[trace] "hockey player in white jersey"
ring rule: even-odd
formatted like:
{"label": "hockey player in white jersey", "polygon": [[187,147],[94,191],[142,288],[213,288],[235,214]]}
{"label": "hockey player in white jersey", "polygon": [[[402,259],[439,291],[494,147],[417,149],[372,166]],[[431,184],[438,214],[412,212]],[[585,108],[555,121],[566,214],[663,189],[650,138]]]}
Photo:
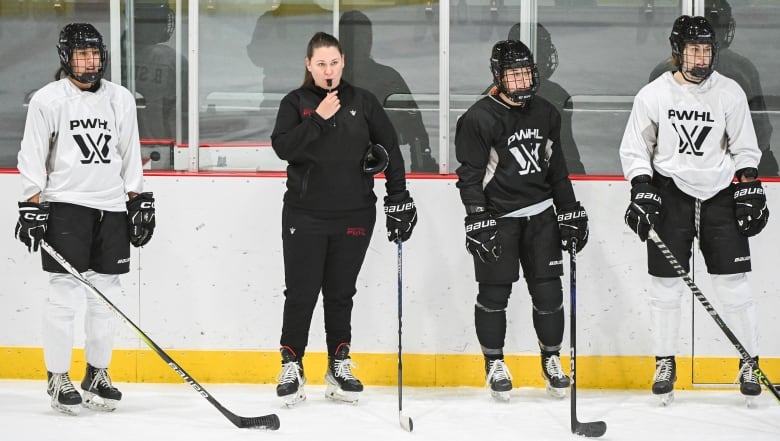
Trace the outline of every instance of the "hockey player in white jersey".
{"label": "hockey player in white jersey", "polygon": [[[30,101],[18,161],[23,189],[15,235],[33,252],[38,251],[41,239],[47,241],[96,287],[110,299],[117,299],[121,293],[119,275],[129,271],[130,245],[143,246],[151,239],[155,224],[154,198],[151,192],[143,192],[142,167],[134,98],[127,89],[101,78],[109,58],[101,35],[91,24],[76,23],[66,25],[61,31],[57,48],[61,65],[53,81],[36,92]],[[43,270],[49,273],[49,293],[44,305],[43,340],[48,382],[47,391],[54,409],[72,415],[79,414],[80,405],[97,410],[113,411],[123,394],[113,386],[107,370],[111,359],[116,319],[111,310],[88,292],[77,279],[68,273],[47,253],[41,252]],[[84,392],[84,400],[71,382],[69,374],[74,336],[74,317],[79,305],[86,298],[87,306],[85,316],[85,342],[86,372],[80,386]]]}
{"label": "hockey player in white jersey", "polygon": [[[620,154],[624,175],[632,184],[631,201],[625,215],[627,225],[645,242],[652,227],[688,272],[693,240],[696,236],[716,294],[723,306],[725,322],[754,358],[748,363],[739,362],[740,393],[748,397],[758,396],[762,390],[751,366],[758,363],[758,345],[756,309],[746,274],[751,268],[748,237],[758,234],[767,224],[769,214],[762,184],[757,178],[757,167],[761,156],[745,95],[737,83],[715,71],[718,47],[713,28],[704,17],[683,15],[675,21],[671,34],[672,61],[677,71],[667,72],[641,89],[636,96],[620,148]],[[672,401],[676,370],[675,357],[680,325],[681,298],[686,286],[652,241],[647,241],[648,271],[651,277],[650,301],[656,369],[652,390],[666,404]]]}

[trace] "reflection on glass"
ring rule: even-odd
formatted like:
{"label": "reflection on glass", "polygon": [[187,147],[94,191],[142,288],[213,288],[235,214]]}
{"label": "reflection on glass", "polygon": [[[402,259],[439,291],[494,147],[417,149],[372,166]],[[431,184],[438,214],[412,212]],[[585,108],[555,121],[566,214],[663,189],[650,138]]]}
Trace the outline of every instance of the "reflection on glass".
{"label": "reflection on glass", "polygon": [[370,56],[373,42],[372,22],[362,11],[352,10],[344,13],[339,21],[340,39],[345,57],[345,68],[342,76],[346,81],[356,86],[366,89],[376,96],[380,103],[385,106],[388,97],[395,94],[404,94],[404,109],[390,110],[388,114],[398,134],[399,144],[410,146],[411,172],[438,172],[437,161],[432,157],[428,134],[423,123],[418,107],[407,84],[397,70],[392,67],[378,63]]}
{"label": "reflection on glass", "polygon": [[[705,16],[715,30],[719,46],[717,63],[715,68],[719,73],[736,81],[746,94],[753,122],[762,156],[759,166],[759,175],[764,176],[778,176],[778,163],[770,148],[770,140],[773,129],[768,117],[766,105],[757,69],[751,60],[737,53],[730,48],[735,35],[736,23],[733,17],[731,5],[725,0],[706,0],[705,5]],[[653,80],[665,72],[674,69],[669,59],[658,64],[650,74],[649,82]]]}

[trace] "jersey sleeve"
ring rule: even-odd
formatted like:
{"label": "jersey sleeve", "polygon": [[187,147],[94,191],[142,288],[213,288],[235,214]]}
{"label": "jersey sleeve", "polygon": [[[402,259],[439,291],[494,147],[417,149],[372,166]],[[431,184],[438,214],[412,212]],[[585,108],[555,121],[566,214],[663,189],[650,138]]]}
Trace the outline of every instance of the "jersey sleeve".
{"label": "jersey sleeve", "polygon": [[561,121],[560,113],[555,109],[551,107],[550,118],[550,135],[548,139],[548,145],[550,150],[549,157],[549,169],[547,175],[547,181],[551,186],[555,207],[563,207],[574,203],[576,200],[571,182],[569,176],[565,158],[563,152],[560,139]]}
{"label": "jersey sleeve", "polygon": [[386,181],[386,190],[388,195],[394,195],[406,191],[405,164],[403,157],[400,151],[397,134],[395,129],[386,113],[375,96],[370,93],[360,94],[365,97],[370,139],[372,143],[382,145],[388,153],[389,158],[389,162],[385,171]]}
{"label": "jersey sleeve", "polygon": [[644,174],[653,176],[652,157],[657,141],[658,121],[653,116],[644,94],[640,93],[635,97],[634,102],[624,133],[619,150],[624,175],[629,181],[635,177]]}
{"label": "jersey sleeve", "polygon": [[305,117],[301,117],[299,107],[299,98],[294,92],[287,95],[280,103],[275,125],[271,137],[273,148],[279,158],[288,161],[294,161],[302,157],[307,145],[321,136],[322,132],[328,128],[327,122],[314,111]]}
{"label": "jersey sleeve", "polygon": [[143,171],[140,147],[140,141],[138,129],[136,105],[133,97],[128,90],[121,88],[119,94],[120,98],[117,115],[117,123],[119,132],[117,143],[117,150],[122,159],[122,168],[121,175],[124,183],[125,193],[141,193],[143,190]]}
{"label": "jersey sleeve", "polygon": [[723,108],[727,111],[725,115],[728,150],[734,161],[736,170],[748,167],[757,168],[761,157],[761,151],[760,151],[746,96],[739,86],[735,86],[730,88],[729,96],[733,102]]}
{"label": "jersey sleeve", "polygon": [[457,122],[455,137],[456,156],[461,165],[455,170],[458,176],[457,186],[464,206],[476,206],[487,207],[487,202],[484,192],[483,183],[486,171],[490,161],[492,146],[490,139],[491,128],[487,122],[486,118],[478,118],[480,112],[472,110],[467,111]]}
{"label": "jersey sleeve", "polygon": [[43,191],[47,182],[47,162],[51,146],[52,138],[56,135],[45,114],[46,110],[40,101],[33,98],[29,104],[23,136],[21,142],[21,147],[17,157],[18,161],[17,167],[20,173],[22,182],[22,199],[26,200]]}

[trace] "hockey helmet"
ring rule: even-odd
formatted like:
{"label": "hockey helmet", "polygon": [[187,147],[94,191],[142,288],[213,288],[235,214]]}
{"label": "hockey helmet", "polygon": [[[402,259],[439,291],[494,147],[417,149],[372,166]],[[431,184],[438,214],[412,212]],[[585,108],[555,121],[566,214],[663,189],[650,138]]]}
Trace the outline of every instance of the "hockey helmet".
{"label": "hockey helmet", "polygon": [[369,143],[369,144],[361,162],[361,167],[364,174],[374,175],[383,172],[387,167],[389,163],[389,156],[385,148],[379,144]]}
{"label": "hockey helmet", "polygon": [[705,16],[715,30],[718,42],[721,49],[729,47],[733,40],[735,32],[735,21],[732,14],[732,9],[727,0],[707,0],[705,3]]}
{"label": "hockey helmet", "polygon": [[142,43],[149,44],[154,44],[166,42],[170,39],[173,34],[175,27],[175,17],[173,12],[167,2],[160,2],[156,3],[135,3],[135,40]]}
{"label": "hockey helmet", "polygon": [[[552,41],[550,32],[540,23],[537,23],[536,34],[536,48],[535,57],[539,71],[540,78],[545,79],[550,78],[558,66],[559,62],[557,49]],[[510,28],[507,39],[510,40],[521,40],[521,24],[517,23]]]}
{"label": "hockey helmet", "polygon": [[[533,56],[529,48],[523,42],[516,40],[504,40],[496,43],[493,47],[490,62],[490,67],[493,77],[493,82],[496,88],[513,102],[518,104],[527,105],[533,98],[538,89],[540,83],[537,65],[534,62]],[[504,83],[503,79],[506,71],[510,69],[521,68],[525,67],[530,68],[532,77],[531,85],[528,88],[509,90]]]}
{"label": "hockey helmet", "polygon": [[[675,20],[669,40],[671,44],[673,56],[678,60],[677,69],[684,75],[685,79],[693,83],[698,83],[709,77],[712,73],[717,60],[717,56],[718,44],[713,27],[703,16],[694,16],[682,15]],[[692,66],[688,71],[684,71],[683,52],[686,44],[709,44],[712,49],[712,54],[708,67],[703,67]]]}
{"label": "hockey helmet", "polygon": [[[66,74],[71,77],[82,83],[91,84],[100,81],[105,71],[105,68],[108,62],[108,52],[103,42],[102,36],[93,25],[86,23],[72,23],[67,25],[61,30],[57,47],[61,67]],[[98,48],[100,56],[100,62],[96,72],[86,72],[75,76],[71,63],[74,50],[89,48]]]}

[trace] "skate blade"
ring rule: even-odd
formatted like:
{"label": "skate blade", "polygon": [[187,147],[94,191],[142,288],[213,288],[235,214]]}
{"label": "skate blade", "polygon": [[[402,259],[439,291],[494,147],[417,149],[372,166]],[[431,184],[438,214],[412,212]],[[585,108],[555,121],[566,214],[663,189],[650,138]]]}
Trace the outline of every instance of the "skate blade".
{"label": "skate blade", "polygon": [[674,400],[674,395],[673,391],[668,393],[663,394],[659,394],[656,396],[660,399],[661,405],[665,407],[670,405]]}
{"label": "skate blade", "polygon": [[76,404],[77,405],[67,405],[57,402],[52,402],[51,405],[52,409],[64,414],[74,416],[78,416],[80,412],[80,405]]}
{"label": "skate blade", "polygon": [[567,388],[558,388],[552,387],[548,382],[546,385],[546,391],[549,396],[556,399],[562,399],[566,397],[567,393]]}
{"label": "skate blade", "polygon": [[497,391],[491,390],[491,396],[496,400],[500,402],[506,402],[510,401],[510,392],[508,391]]}
{"label": "skate blade", "polygon": [[283,403],[287,408],[291,408],[300,403],[306,400],[306,395],[304,390],[301,385],[296,393],[291,394],[281,397]]}
{"label": "skate blade", "polygon": [[82,403],[82,406],[89,409],[94,411],[107,412],[112,412],[116,410],[119,400],[109,399],[103,398],[93,393],[88,391],[84,391],[84,399]]}
{"label": "skate blade", "polygon": [[756,396],[744,396],[745,400],[745,404],[747,408],[752,409],[757,407],[757,403],[755,401]]}
{"label": "skate blade", "polygon": [[360,392],[350,392],[342,390],[340,387],[329,384],[327,385],[325,393],[325,397],[331,400],[343,402],[351,404],[356,404],[358,401]]}

